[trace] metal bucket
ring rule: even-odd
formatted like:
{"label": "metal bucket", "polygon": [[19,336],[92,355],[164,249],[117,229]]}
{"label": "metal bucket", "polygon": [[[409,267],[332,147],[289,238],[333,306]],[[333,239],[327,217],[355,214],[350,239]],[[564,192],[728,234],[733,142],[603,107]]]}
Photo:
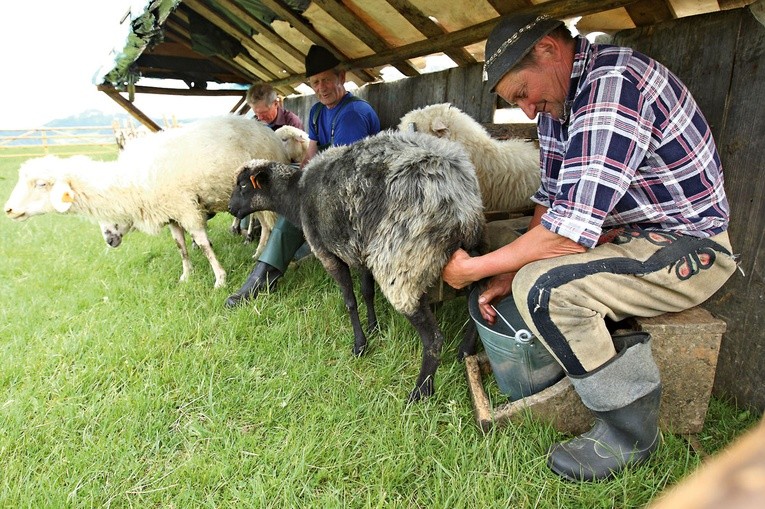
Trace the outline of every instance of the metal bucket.
{"label": "metal bucket", "polygon": [[469,297],[469,313],[476,325],[479,336],[483,344],[498,386],[501,392],[513,401],[532,395],[552,385],[561,379],[564,374],[563,369],[544,346],[525,325],[511,295],[505,298],[495,305],[498,317],[494,325],[490,325],[482,318],[478,306],[479,288],[474,288]]}

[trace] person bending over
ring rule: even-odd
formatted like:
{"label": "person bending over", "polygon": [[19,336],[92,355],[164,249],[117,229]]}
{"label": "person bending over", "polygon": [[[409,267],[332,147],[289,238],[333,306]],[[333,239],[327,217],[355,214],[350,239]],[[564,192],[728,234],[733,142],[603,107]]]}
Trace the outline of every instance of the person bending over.
{"label": "person bending over", "polygon": [[678,312],[700,304],[714,294],[735,271],[736,265],[727,233],[729,213],[719,155],[708,124],[686,86],[662,64],[629,48],[589,43],[585,37],[573,37],[561,21],[542,16],[517,15],[502,19],[486,41],[484,76],[492,90],[536,121],[540,146],[541,186],[533,197],[536,208],[527,232],[516,240],[492,252],[474,258],[462,250],[456,251],[443,271],[444,280],[456,289],[489,277],[478,301],[483,318],[493,324],[496,314],[490,304],[509,295],[532,330],[563,367],[583,403],[597,417],[593,429],[569,441],[553,445],[548,452],[548,466],[559,475],[572,480],[604,479],[649,457],[659,443],[658,415],[661,387],[659,372],[653,359],[648,333],[611,336],[606,320],[619,321],[631,316],[648,317],[668,312]]}

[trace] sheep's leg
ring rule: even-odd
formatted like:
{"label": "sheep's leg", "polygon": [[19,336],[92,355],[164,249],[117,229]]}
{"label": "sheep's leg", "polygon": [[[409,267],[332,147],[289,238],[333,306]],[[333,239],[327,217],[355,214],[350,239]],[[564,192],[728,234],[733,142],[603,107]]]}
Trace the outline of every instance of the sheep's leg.
{"label": "sheep's leg", "polygon": [[180,251],[182,262],[183,271],[179,281],[183,282],[188,280],[192,268],[186,245],[186,242],[183,229],[176,223],[170,222],[168,226],[170,230],[172,237]]}
{"label": "sheep's leg", "polygon": [[214,287],[219,288],[225,286],[226,280],[226,273],[216,257],[213,250],[205,229],[203,228],[196,230],[190,230],[189,232],[192,238],[206,256],[210,264],[215,276],[215,282]]}
{"label": "sheep's leg", "polygon": [[366,306],[368,330],[370,333],[377,330],[378,326],[374,303],[375,291],[373,274],[367,269],[361,269],[361,291]]}
{"label": "sheep's leg", "polygon": [[247,230],[245,238],[245,243],[250,243],[254,240],[256,225],[256,221],[259,225],[260,222],[257,216],[257,213],[253,213],[249,215]]}
{"label": "sheep's leg", "polygon": [[423,349],[421,369],[415,387],[409,396],[409,402],[415,402],[430,396],[434,393],[434,377],[439,364],[444,337],[429,306],[427,296],[423,294],[416,310],[410,315],[405,315],[420,335]]}
{"label": "sheep's leg", "polygon": [[[260,224],[260,232],[259,241],[255,252],[253,255],[253,259],[258,259],[264,250],[267,244],[271,231],[273,225],[268,225],[266,220],[260,217],[258,220]],[[251,219],[251,225],[254,220]]]}
{"label": "sheep's leg", "polygon": [[234,218],[233,222],[230,228],[231,233],[234,235],[240,235],[241,233],[241,228],[240,219],[239,219],[235,217]]}
{"label": "sheep's leg", "polygon": [[472,320],[468,320],[461,344],[458,349],[457,360],[459,361],[463,361],[465,357],[475,355],[478,336],[477,328],[474,321]]}
{"label": "sheep's leg", "polygon": [[324,267],[337,283],[341,290],[346,308],[348,312],[352,325],[354,333],[354,341],[353,354],[360,357],[365,351],[367,344],[367,339],[363,331],[358,313],[357,302],[353,288],[353,283],[349,266],[337,257],[325,251],[316,254],[321,261]]}

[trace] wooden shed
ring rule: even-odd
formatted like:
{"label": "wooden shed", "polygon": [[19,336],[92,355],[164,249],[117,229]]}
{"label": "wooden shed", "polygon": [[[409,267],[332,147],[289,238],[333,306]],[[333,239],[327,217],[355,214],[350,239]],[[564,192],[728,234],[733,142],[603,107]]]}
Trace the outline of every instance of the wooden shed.
{"label": "wooden shed", "polygon": [[[355,93],[369,101],[378,111],[383,127],[393,127],[407,110],[439,102],[451,102],[484,124],[494,123],[497,98],[486,90],[481,80],[485,38],[502,15],[521,12],[544,13],[568,21],[583,35],[599,31],[614,37],[615,42],[635,48],[663,62],[689,86],[711,124],[725,169],[726,187],[732,211],[730,235],[742,269],[704,306],[727,324],[718,362],[714,392],[735,397],[739,404],[765,409],[765,290],[765,178],[761,175],[760,145],[765,138],[765,0],[476,0],[467,4],[445,0],[151,0],[141,11],[125,13],[129,31],[125,46],[114,53],[114,62],[97,73],[96,85],[150,129],[160,128],[132,103],[135,94],[166,94],[200,96],[232,96],[231,112],[247,112],[244,96],[247,86],[258,81],[270,82],[285,98],[285,105],[305,119],[313,98],[299,94],[299,85],[305,80],[304,57],[312,43],[330,48],[349,72],[349,78],[360,87]],[[182,88],[143,86],[141,79],[178,80],[186,85]],[[427,62],[436,55],[453,67],[429,73]],[[403,76],[397,81],[383,81],[386,72]]]}

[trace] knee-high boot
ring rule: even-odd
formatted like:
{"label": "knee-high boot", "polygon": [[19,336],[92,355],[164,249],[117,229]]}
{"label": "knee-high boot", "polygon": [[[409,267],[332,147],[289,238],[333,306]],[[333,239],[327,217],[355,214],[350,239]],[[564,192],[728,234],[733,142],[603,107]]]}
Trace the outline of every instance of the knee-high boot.
{"label": "knee-high boot", "polygon": [[277,280],[283,275],[281,270],[259,260],[242,287],[235,293],[229,296],[225,302],[225,306],[231,308],[255,298],[261,291],[265,290],[270,292],[275,289]]}
{"label": "knee-high boot", "polygon": [[598,368],[581,376],[569,375],[571,382],[586,407],[591,410],[596,419],[594,426],[587,432],[569,441],[552,445],[548,455],[548,466],[556,473],[568,479],[577,481],[606,479],[616,474],[628,465],[634,465],[646,460],[656,448],[660,439],[658,419],[661,391],[659,372],[651,354],[650,335],[642,331],[614,336],[617,355]]}

